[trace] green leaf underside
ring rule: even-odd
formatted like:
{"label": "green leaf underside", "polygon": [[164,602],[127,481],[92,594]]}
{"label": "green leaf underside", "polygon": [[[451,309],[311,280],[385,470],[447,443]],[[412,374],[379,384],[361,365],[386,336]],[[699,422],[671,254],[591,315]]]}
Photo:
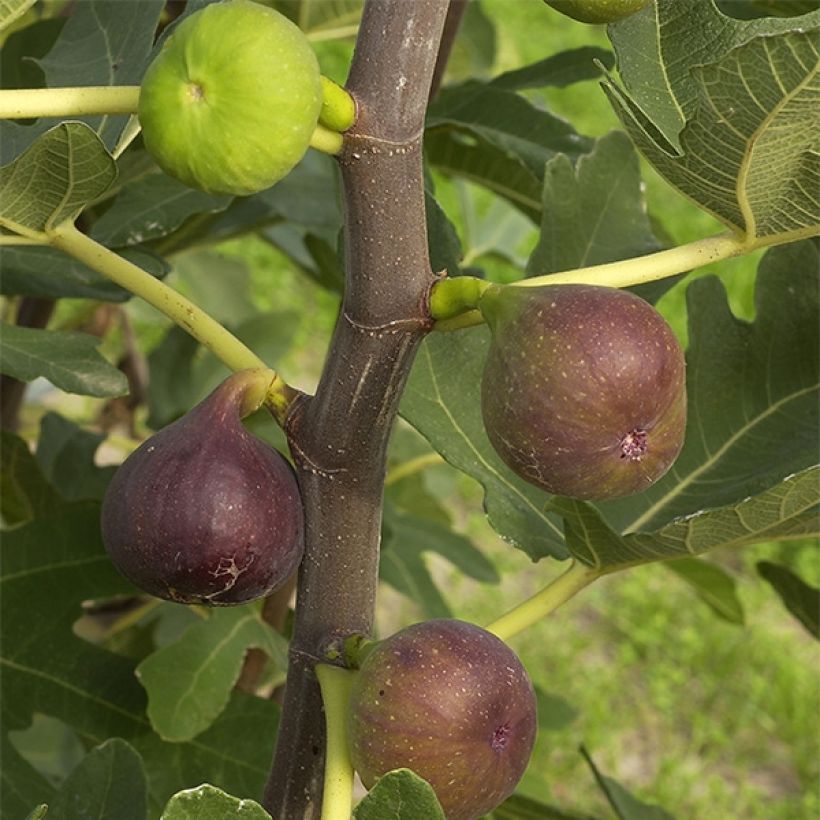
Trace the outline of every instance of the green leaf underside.
{"label": "green leaf underside", "polygon": [[49,130],[38,139],[17,159],[0,169],[0,225],[11,230],[19,228],[42,233],[77,215],[87,203],[103,193],[116,178],[116,165],[98,136],[89,126],[78,122],[65,122]]}
{"label": "green leaf underside", "polygon": [[634,101],[611,79],[603,85],[621,120],[643,154],[665,178],[700,206],[751,239],[789,234],[820,228],[820,30],[759,37],[737,48],[712,65],[695,67],[692,72],[698,95],[698,103],[680,134],[680,149],[663,137]]}
{"label": "green leaf underside", "polygon": [[757,571],[772,587],[781,599],[787,609],[805,628],[815,639],[820,639],[820,589],[807,583],[788,567],[767,561],[762,561],[757,564]]}
{"label": "green leaf underside", "polygon": [[771,249],[760,263],[755,292],[756,318],[751,324],[734,317],[727,304],[725,290],[714,276],[693,281],[686,293],[690,343],[687,355],[688,422],[683,450],[669,472],[645,492],[633,497],[597,504],[610,526],[619,532],[656,530],[671,520],[702,511],[735,505],[816,464],[820,445],[820,425],[818,421],[818,383],[820,379],[820,293],[820,258],[815,240]]}
{"label": "green leaf underside", "polygon": [[644,10],[608,27],[607,32],[616,52],[619,74],[632,100],[676,149],[680,148],[678,136],[686,121],[691,119],[699,105],[700,90],[692,67],[717,63],[732,50],[760,35],[774,35],[800,28],[804,30],[815,28],[820,24],[820,12],[816,11],[799,20],[765,17],[744,22],[722,14],[711,0],[676,0],[676,3],[650,3]]}
{"label": "green leaf underside", "polygon": [[228,704],[232,688],[238,678],[247,649],[254,647],[263,649],[282,671],[286,668],[287,647],[283,638],[264,622],[261,616],[261,602],[245,606],[215,609],[207,620],[192,626],[178,640],[159,649],[142,661],[135,672],[148,695],[148,716],[155,731],[165,740],[176,742],[190,740],[209,727]]}
{"label": "green leaf underside", "polygon": [[676,820],[673,816],[662,808],[655,805],[644,803],[635,797],[616,780],[603,774],[597,767],[586,749],[582,745],[581,752],[593,773],[597,783],[619,820]]}
{"label": "green leaf underside", "polygon": [[700,599],[720,617],[731,623],[743,625],[745,620],[744,609],[737,592],[737,585],[733,577],[719,565],[695,558],[681,558],[665,562],[663,566],[691,586]]}
{"label": "green leaf underside", "polygon": [[161,816],[161,820],[225,820],[230,817],[234,820],[270,820],[270,815],[254,800],[236,798],[209,784],[204,784],[198,787],[180,792],[173,796],[166,806]]}
{"label": "green leaf underside", "polygon": [[16,20],[24,14],[30,7],[34,5],[35,0],[0,0],[0,32],[8,27]]}
{"label": "green leaf underside", "polygon": [[44,377],[57,387],[71,393],[95,396],[116,396],[126,394],[129,389],[125,375],[106,361],[97,351],[101,339],[84,333],[43,330],[3,324],[0,333],[0,371],[23,381],[31,381],[39,377]]}
{"label": "green leaf underside", "polygon": [[547,496],[543,491],[522,481],[506,467],[491,445],[484,429],[480,406],[480,381],[490,335],[484,327],[450,334],[433,334],[427,337],[419,350],[400,408],[401,415],[416,428],[449,463],[479,481],[485,489],[484,504],[490,523],[502,536],[519,546],[535,560],[544,556],[565,557],[561,527],[555,516],[543,511]]}
{"label": "green leaf underside", "polygon": [[88,818],[116,818],[120,820],[145,820],[148,808],[146,776],[142,760],[134,748],[121,739],[115,738],[105,742],[90,752],[66,779],[49,805],[50,816],[67,820],[84,820]]}
{"label": "green leaf underside", "polygon": [[355,808],[353,814],[354,820],[444,820],[443,812],[432,788],[428,783],[408,769],[398,769],[383,776]]}
{"label": "green leaf underside", "polygon": [[[5,732],[27,727],[34,711],[57,718],[72,727],[84,742],[97,745],[113,735],[130,742],[145,760],[151,805],[158,809],[176,792],[208,780],[231,792],[251,796],[260,796],[267,775],[276,731],[277,709],[273,703],[235,693],[225,711],[208,730],[189,743],[168,744],[153,733],[145,715],[146,695],[134,676],[134,662],[87,643],[73,635],[71,624],[81,613],[81,601],[133,593],[133,589],[113,568],[99,541],[99,504],[88,502],[55,508],[52,517],[37,520],[3,534],[0,586],[0,627],[2,631],[2,721]],[[28,809],[37,802],[48,802],[50,795],[29,792]],[[39,614],[35,620],[30,617],[33,608]]]}
{"label": "green leaf underside", "polygon": [[817,497],[820,484],[820,468],[815,467],[786,479],[772,488],[737,504],[704,511],[672,521],[656,531],[619,535],[608,527],[600,515],[592,506],[576,500],[561,498],[554,498],[550,506],[565,518],[567,545],[570,551],[580,562],[603,571],[611,571],[632,565],[671,558],[696,555],[718,547],[739,547],[761,542],[807,537],[820,534],[820,504]]}

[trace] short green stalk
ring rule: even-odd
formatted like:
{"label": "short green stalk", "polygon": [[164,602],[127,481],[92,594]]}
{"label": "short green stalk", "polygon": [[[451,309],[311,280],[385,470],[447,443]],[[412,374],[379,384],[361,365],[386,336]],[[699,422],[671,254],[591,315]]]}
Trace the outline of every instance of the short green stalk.
{"label": "short green stalk", "polygon": [[[146,301],[189,333],[211,351],[231,369],[236,371],[266,367],[265,363],[251,350],[203,310],[167,285],[82,233],[69,221],[48,232],[51,244]],[[278,422],[283,425],[290,402],[299,394],[285,382],[275,374],[266,400]]]}
{"label": "short green stalk", "polygon": [[52,117],[74,117],[109,114],[136,114],[140,90],[140,86],[91,86],[57,88],[0,90],[0,119],[10,119]]}
{"label": "short green stalk", "polygon": [[350,820],[353,795],[353,769],[349,753],[347,723],[350,693],[356,673],[342,668],[320,663],[315,669],[321,690],[326,726],[326,752],[321,820]]}
{"label": "short green stalk", "polygon": [[342,87],[325,76],[321,76],[323,96],[323,103],[319,118],[319,123],[327,128],[337,132],[345,132],[354,125],[356,118],[356,104],[352,96]]}
{"label": "short green stalk", "polygon": [[601,572],[579,562],[573,561],[569,568],[540,591],[485,627],[489,631],[505,642],[520,632],[540,621],[601,575]]}
{"label": "short green stalk", "polygon": [[310,138],[310,147],[327,154],[332,155],[337,155],[341,152],[343,145],[343,136],[338,132],[330,129],[319,123]]}

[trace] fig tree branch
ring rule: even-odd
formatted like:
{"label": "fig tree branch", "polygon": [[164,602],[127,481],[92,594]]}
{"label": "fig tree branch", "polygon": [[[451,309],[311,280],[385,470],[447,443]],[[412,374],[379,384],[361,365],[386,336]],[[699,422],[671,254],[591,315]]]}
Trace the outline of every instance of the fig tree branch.
{"label": "fig tree branch", "polygon": [[321,810],[325,738],[321,697],[314,669],[322,659],[327,642],[340,635],[372,633],[377,585],[383,491],[387,444],[415,351],[431,324],[425,299],[435,278],[428,257],[421,150],[425,113],[440,37],[448,5],[446,0],[370,0],[365,7],[347,87],[358,104],[358,120],[346,134],[340,161],[344,187],[346,284],[343,304],[316,396],[298,400],[287,421],[287,431],[298,472],[306,519],[305,555],[300,571],[290,664],[276,752],[263,803],[274,817],[318,820]]}

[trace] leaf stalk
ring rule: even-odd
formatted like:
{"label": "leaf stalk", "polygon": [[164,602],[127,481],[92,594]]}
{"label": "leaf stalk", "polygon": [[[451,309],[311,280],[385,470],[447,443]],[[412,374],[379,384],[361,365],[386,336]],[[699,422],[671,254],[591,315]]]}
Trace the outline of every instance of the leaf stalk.
{"label": "leaf stalk", "polygon": [[117,114],[134,114],[137,110],[140,86],[90,86],[83,87],[48,88],[40,89],[13,89],[0,91],[0,119],[16,119],[50,117],[76,117],[92,115]]}
{"label": "leaf stalk", "polygon": [[489,631],[505,642],[544,618],[600,576],[601,572],[581,563],[573,561],[569,568],[540,591],[485,627]]}

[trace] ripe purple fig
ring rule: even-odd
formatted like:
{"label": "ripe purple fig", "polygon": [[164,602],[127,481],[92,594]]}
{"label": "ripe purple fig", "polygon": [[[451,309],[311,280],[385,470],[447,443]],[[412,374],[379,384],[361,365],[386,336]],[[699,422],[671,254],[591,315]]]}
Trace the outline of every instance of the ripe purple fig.
{"label": "ripe purple fig", "polygon": [[182,603],[216,605],[240,604],[267,594],[283,584],[300,563],[303,549],[303,513],[298,485],[291,466],[281,454],[243,429],[241,418],[259,407],[271,382],[271,371],[252,370],[234,374],[187,414],[146,441],[124,461],[107,489],[102,508],[102,533],[105,546],[117,569],[138,587],[158,597]]}
{"label": "ripe purple fig", "polygon": [[476,625],[456,620],[435,620],[413,625],[380,642],[367,656],[353,685],[348,719],[352,762],[368,789],[384,774],[398,768],[409,768],[431,784],[449,820],[472,820],[492,810],[514,791],[529,761],[536,733],[536,703],[532,684],[519,659],[500,639]]}
{"label": "ripe purple fig", "polygon": [[628,292],[612,288],[581,285],[559,285],[542,287],[489,287],[479,305],[493,335],[482,379],[482,409],[485,427],[491,442],[506,464],[524,479],[552,493],[580,499],[606,499],[642,492],[667,472],[682,448],[686,419],[685,366],[683,352],[671,328],[650,304]]}

